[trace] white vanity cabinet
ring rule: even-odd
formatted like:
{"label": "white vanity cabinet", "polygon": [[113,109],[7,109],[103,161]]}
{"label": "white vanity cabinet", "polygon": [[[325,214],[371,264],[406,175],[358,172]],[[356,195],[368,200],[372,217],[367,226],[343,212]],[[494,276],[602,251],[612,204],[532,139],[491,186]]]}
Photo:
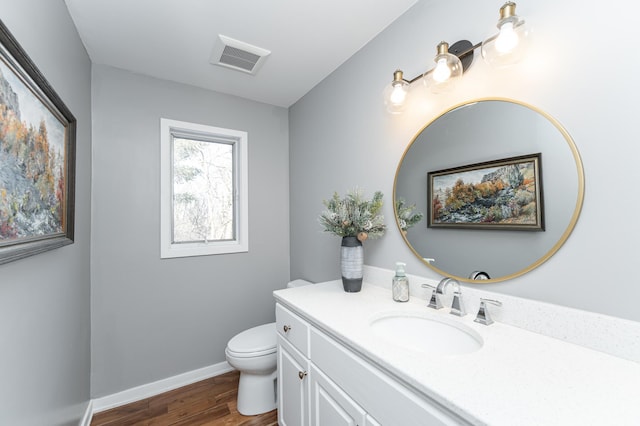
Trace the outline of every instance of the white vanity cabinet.
{"label": "white vanity cabinet", "polygon": [[465,425],[469,423],[428,398],[410,389],[326,333],[318,329],[278,303],[276,307],[276,320],[278,332],[278,418],[281,426],[418,426]]}
{"label": "white vanity cabinet", "polygon": [[312,328],[307,322],[278,303],[276,309],[276,323],[278,334],[278,418],[280,426],[372,426],[379,425],[370,416],[368,421],[366,411],[356,403],[311,361],[310,336]]}
{"label": "white vanity cabinet", "polygon": [[[382,272],[373,269],[359,293],[345,293],[341,279],[302,287],[274,291],[279,337],[280,426],[332,426],[336,425],[397,426],[467,425],[522,426],[593,424],[640,425],[640,406],[637,399],[640,370],[636,348],[640,329],[638,325],[586,313],[565,310],[505,296],[510,314],[521,309],[535,318],[542,312],[568,326],[576,328],[575,333],[587,333],[587,328],[604,327],[594,335],[608,342],[624,345],[628,360],[498,321],[490,326],[478,324],[470,314],[462,318],[450,315],[446,309],[433,310],[426,307],[427,301],[417,297],[400,304],[393,301],[388,283],[393,271]],[[471,331],[481,345],[480,349],[462,354],[442,355],[429,352],[430,347],[413,350],[413,343],[446,344],[449,337],[427,338],[418,330],[402,334],[404,340],[393,341],[395,327],[383,335],[372,325],[380,318],[403,316],[425,318]],[[493,297],[490,293],[479,292],[475,295]]]}
{"label": "white vanity cabinet", "polygon": [[280,426],[309,426],[310,415],[309,410],[309,324],[277,303],[276,308],[276,326],[278,334],[277,338],[278,344],[277,352],[278,374],[277,386],[278,402],[278,421]]}

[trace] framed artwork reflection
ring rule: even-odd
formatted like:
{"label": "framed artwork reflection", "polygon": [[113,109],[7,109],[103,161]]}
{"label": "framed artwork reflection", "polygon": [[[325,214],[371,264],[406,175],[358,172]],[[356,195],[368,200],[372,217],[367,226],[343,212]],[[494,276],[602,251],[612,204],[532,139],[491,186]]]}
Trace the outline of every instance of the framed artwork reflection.
{"label": "framed artwork reflection", "polygon": [[506,158],[441,170],[428,172],[427,196],[428,202],[428,215],[427,226],[431,228],[452,228],[510,230],[544,231],[544,222],[541,153]]}

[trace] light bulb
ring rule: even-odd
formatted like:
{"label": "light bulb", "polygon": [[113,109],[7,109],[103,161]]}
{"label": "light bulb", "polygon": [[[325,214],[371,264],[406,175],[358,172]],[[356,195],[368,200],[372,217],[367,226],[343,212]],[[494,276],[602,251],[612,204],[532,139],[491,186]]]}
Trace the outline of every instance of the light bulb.
{"label": "light bulb", "polygon": [[426,72],[423,76],[423,83],[434,93],[439,93],[451,90],[457,80],[462,76],[463,68],[461,61],[457,56],[448,52],[449,45],[445,42],[441,42],[437,47],[437,54],[434,59],[435,65],[433,69]]}
{"label": "light bulb", "polygon": [[433,79],[438,82],[442,83],[449,79],[451,75],[451,71],[447,63],[447,58],[440,58],[437,62],[436,66],[433,72]]}
{"label": "light bulb", "polygon": [[407,93],[404,89],[404,87],[400,84],[394,84],[393,87],[390,97],[390,102],[394,104],[401,104],[405,101]]}
{"label": "light bulb", "polygon": [[398,114],[404,111],[405,105],[409,91],[410,84],[403,78],[403,72],[397,69],[394,73],[394,79],[385,89],[383,95],[385,104],[387,111],[393,114]]}
{"label": "light bulb", "polygon": [[481,53],[484,60],[492,66],[497,68],[510,65],[518,62],[523,58],[527,48],[528,42],[529,32],[523,20],[515,14],[515,3],[511,2],[507,2],[500,8],[500,18],[497,25],[499,32],[483,41],[481,49]]}
{"label": "light bulb", "polygon": [[514,31],[513,22],[506,22],[501,26],[499,34],[495,41],[495,46],[497,51],[504,54],[509,52],[516,48],[519,42],[519,38],[516,32]]}

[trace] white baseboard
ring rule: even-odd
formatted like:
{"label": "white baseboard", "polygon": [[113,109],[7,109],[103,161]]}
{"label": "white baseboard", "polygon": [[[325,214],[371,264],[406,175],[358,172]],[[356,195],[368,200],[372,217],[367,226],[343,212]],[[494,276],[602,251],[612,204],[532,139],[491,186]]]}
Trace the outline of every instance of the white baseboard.
{"label": "white baseboard", "polygon": [[93,412],[93,401],[90,400],[87,406],[84,414],[79,424],[79,426],[90,426],[92,420]]}
{"label": "white baseboard", "polygon": [[[181,387],[206,379],[226,373],[234,369],[225,361],[220,363],[174,376],[154,382],[136,387],[110,395],[94,399],[90,403],[90,408],[92,405],[92,414],[96,413],[143,399],[147,398]],[[85,424],[81,422],[81,426]]]}

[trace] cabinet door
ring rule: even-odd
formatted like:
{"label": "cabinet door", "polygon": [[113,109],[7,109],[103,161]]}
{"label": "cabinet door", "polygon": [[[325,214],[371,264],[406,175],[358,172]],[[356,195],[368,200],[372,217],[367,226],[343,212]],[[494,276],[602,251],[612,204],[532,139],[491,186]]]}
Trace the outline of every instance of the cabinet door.
{"label": "cabinet door", "polygon": [[311,363],[310,391],[311,397],[310,403],[311,413],[311,426],[365,426],[365,411],[359,406],[341,389],[336,385],[316,367]]}
{"label": "cabinet door", "polygon": [[308,394],[309,396],[308,360],[301,355],[297,350],[280,336],[278,336],[278,420],[280,426],[309,426]]}

